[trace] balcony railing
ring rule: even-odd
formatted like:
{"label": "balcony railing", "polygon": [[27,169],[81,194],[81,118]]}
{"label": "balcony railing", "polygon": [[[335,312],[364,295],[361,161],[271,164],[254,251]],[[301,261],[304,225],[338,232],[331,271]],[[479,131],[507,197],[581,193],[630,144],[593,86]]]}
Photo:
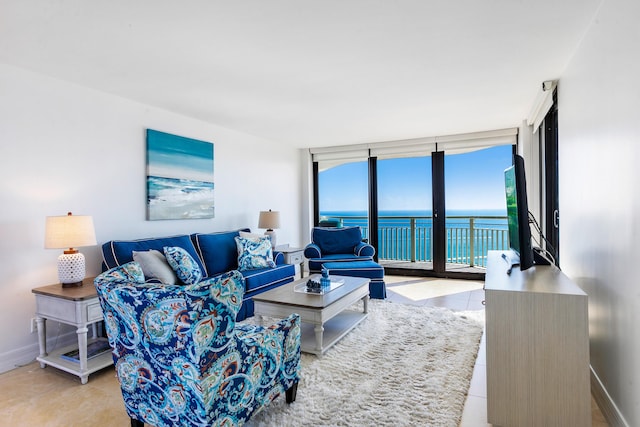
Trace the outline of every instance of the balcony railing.
{"label": "balcony railing", "polygon": [[[459,264],[471,267],[485,267],[488,250],[501,250],[508,249],[508,233],[506,216],[447,216],[446,220],[447,264]],[[433,233],[431,216],[413,216],[409,217],[393,216],[381,216],[378,220],[379,224],[378,237],[378,259],[385,261],[432,262],[432,241]],[[365,239],[369,237],[368,219],[363,216],[346,216],[341,218],[344,226],[360,225]]]}

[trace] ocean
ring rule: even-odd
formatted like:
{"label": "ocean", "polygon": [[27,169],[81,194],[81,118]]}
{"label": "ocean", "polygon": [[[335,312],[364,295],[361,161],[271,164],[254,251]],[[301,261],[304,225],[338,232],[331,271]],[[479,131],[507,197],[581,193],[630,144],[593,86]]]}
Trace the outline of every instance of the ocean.
{"label": "ocean", "polygon": [[[487,250],[508,249],[508,230],[506,209],[486,209],[484,210],[448,210],[446,220],[447,242],[447,263],[481,266],[485,266]],[[387,260],[422,262],[432,262],[432,212],[427,210],[389,210],[379,212],[378,253],[380,259]],[[341,218],[344,226],[360,226],[363,231],[363,236],[366,240],[370,236],[366,211],[321,211],[320,217]]]}
{"label": "ocean", "polygon": [[151,176],[147,176],[148,206],[148,220],[169,219],[191,219],[214,218],[214,199],[213,195],[214,183],[194,180]]}

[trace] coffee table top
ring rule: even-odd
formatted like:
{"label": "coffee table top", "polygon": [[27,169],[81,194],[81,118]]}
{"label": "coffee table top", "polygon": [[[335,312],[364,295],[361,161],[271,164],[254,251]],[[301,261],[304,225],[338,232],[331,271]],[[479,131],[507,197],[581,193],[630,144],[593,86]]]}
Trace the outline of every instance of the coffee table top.
{"label": "coffee table top", "polygon": [[364,286],[368,286],[369,280],[365,278],[331,275],[331,280],[344,280],[344,284],[333,290],[322,295],[316,294],[303,293],[294,291],[294,286],[307,282],[308,278],[304,278],[256,295],[252,297],[254,301],[259,301],[286,305],[303,307],[324,308],[354,291]]}

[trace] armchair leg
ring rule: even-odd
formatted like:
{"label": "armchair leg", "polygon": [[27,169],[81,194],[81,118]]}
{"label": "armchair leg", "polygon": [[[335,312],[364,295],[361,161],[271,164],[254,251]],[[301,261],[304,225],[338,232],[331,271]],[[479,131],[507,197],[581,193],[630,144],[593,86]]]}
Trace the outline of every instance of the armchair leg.
{"label": "armchair leg", "polygon": [[287,403],[291,403],[295,401],[297,392],[298,383],[297,381],[292,384],[292,385],[286,392],[286,401]]}
{"label": "armchair leg", "polygon": [[144,427],[144,422],[140,421],[136,419],[131,418],[131,427]]}

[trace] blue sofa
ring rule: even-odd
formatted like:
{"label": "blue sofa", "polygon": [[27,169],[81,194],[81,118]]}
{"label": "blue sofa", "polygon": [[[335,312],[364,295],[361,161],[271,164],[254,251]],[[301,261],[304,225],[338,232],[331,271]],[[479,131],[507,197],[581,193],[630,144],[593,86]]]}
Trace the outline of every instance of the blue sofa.
{"label": "blue sofa", "polygon": [[[238,257],[235,237],[239,236],[240,231],[249,232],[249,228],[240,230],[209,233],[201,233],[134,240],[111,240],[102,245],[103,262],[102,267],[103,271],[123,265],[133,260],[133,252],[155,250],[162,252],[164,247],[181,247],[194,259],[201,271],[204,279],[218,276],[229,271],[238,270]],[[295,265],[284,264],[284,255],[278,251],[273,253],[275,266],[241,271],[244,277],[246,289],[244,293],[242,306],[238,312],[237,321],[253,316],[254,308],[252,297],[257,294],[293,281],[295,274]]]}

